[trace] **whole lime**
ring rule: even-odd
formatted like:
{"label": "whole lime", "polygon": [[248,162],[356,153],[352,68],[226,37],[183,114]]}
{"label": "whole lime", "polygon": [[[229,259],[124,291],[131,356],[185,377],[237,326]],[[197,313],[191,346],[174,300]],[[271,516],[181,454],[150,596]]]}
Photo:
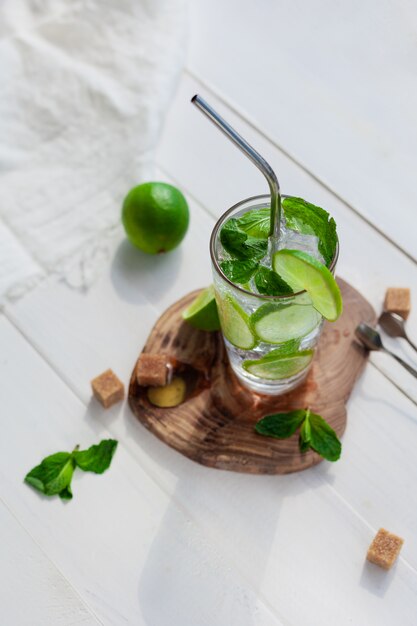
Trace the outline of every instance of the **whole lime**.
{"label": "whole lime", "polygon": [[170,251],[180,244],[186,233],[189,222],[189,211],[187,202],[182,193],[172,185],[161,182],[148,182],[132,188],[124,199],[122,210],[122,222],[128,238],[132,244],[147,253],[154,254]]}

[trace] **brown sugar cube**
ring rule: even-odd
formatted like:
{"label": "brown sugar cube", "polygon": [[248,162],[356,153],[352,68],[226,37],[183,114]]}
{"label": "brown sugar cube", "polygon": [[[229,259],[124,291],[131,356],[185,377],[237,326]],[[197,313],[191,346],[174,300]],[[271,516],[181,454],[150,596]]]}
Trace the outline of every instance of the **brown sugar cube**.
{"label": "brown sugar cube", "polygon": [[384,305],[384,310],[400,315],[403,319],[407,319],[411,309],[410,288],[388,288],[386,291]]}
{"label": "brown sugar cube", "polygon": [[122,400],[124,396],[124,385],[110,368],[100,375],[92,380],[91,383],[93,393],[97,400],[106,408],[108,408],[114,404]]}
{"label": "brown sugar cube", "polygon": [[387,570],[391,568],[399,554],[404,541],[403,539],[381,528],[374,538],[367,552],[367,560]]}
{"label": "brown sugar cube", "polygon": [[169,371],[167,357],[163,355],[149,354],[142,354],[139,359],[136,368],[136,378],[139,385],[144,386],[162,386],[166,385],[168,381]]}

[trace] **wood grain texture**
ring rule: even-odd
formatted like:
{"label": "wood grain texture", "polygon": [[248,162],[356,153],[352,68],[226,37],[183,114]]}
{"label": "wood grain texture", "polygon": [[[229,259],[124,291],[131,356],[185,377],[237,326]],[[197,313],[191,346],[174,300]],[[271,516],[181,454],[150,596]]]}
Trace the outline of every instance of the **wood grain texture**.
{"label": "wood grain texture", "polygon": [[367,359],[363,350],[353,339],[354,330],[359,321],[375,322],[375,314],[370,304],[353,288],[339,279],[344,301],[344,313],[335,324],[326,323],[309,375],[302,385],[288,393],[278,397],[255,394],[240,384],[230,367],[221,334],[198,331],[182,320],[181,313],[199,291],[194,291],[172,305],[157,321],[142,352],[168,355],[177,373],[188,380],[188,399],[178,407],[159,409],[148,402],[145,388],[137,384],[134,368],[129,389],[129,403],[134,413],[142,423],[163,441],[191,459],[207,466],[254,474],[283,474],[303,470],[321,461],[321,457],[312,451],[300,454],[297,435],[285,440],[266,438],[255,434],[254,425],[261,417],[276,412],[308,407],[320,414],[329,422],[340,437],[346,428],[346,402]]}

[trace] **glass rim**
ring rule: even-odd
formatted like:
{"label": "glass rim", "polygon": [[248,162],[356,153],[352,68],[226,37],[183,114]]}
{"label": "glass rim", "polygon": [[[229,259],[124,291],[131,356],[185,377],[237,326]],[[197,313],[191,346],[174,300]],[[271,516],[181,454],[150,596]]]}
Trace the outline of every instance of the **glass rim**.
{"label": "glass rim", "polygon": [[[253,201],[266,200],[270,200],[270,194],[262,194],[260,195],[252,196],[242,200],[235,204],[222,214],[215,224],[210,239],[210,254],[212,263],[216,271],[224,281],[225,281],[234,288],[243,293],[251,296],[269,301],[292,298],[300,295],[306,293],[306,290],[301,290],[292,294],[276,295],[270,295],[258,294],[247,290],[230,280],[223,272],[216,258],[215,251],[215,242],[220,226],[231,213],[244,204]],[[339,239],[337,242],[335,253],[329,268],[332,273],[335,268],[339,254]],[[282,198],[290,198],[296,196],[284,195],[283,193]]]}

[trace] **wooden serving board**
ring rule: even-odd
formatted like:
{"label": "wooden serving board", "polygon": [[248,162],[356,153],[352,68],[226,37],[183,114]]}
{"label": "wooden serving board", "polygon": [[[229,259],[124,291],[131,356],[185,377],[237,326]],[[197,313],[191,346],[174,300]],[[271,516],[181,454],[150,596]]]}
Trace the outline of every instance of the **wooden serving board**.
{"label": "wooden serving board", "polygon": [[344,313],[334,324],[326,322],[308,377],[302,385],[286,394],[278,397],[255,394],[241,385],[230,367],[221,334],[196,330],[182,320],[181,313],[199,292],[192,292],[171,306],[159,319],[152,330],[143,352],[168,355],[177,373],[187,380],[188,396],[184,403],[174,408],[157,408],[147,400],[146,388],[139,386],[133,369],[129,390],[129,402],[132,410],[142,424],[168,445],[198,463],[217,468],[256,474],[282,474],[303,470],[320,462],[322,458],[312,451],[300,454],[297,434],[289,439],[279,440],[258,435],[254,430],[254,424],[262,417],[271,413],[309,407],[327,420],[340,437],[346,428],[346,402],[366,362],[366,352],[354,339],[354,330],[359,322],[376,323],[376,317],[371,305],[350,285],[338,278],[344,301]]}

